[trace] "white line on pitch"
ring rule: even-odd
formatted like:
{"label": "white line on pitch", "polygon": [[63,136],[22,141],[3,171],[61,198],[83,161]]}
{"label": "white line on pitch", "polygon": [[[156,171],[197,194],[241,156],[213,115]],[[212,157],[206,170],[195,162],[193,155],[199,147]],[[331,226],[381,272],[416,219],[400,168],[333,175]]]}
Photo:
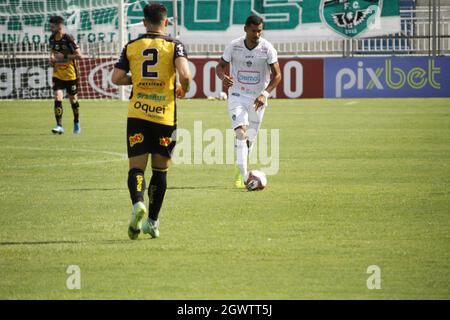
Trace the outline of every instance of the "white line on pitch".
{"label": "white line on pitch", "polygon": [[19,146],[0,146],[0,148],[12,149],[31,150],[62,152],[64,151],[69,152],[91,153],[111,155],[119,158],[108,160],[92,160],[88,161],[74,162],[70,163],[62,161],[57,163],[47,164],[16,165],[12,166],[8,166],[8,168],[22,168],[45,167],[51,167],[67,165],[73,166],[80,165],[84,165],[104,163],[123,161],[127,159],[127,155],[123,153],[114,152],[99,150],[86,149],[54,148],[31,147]]}

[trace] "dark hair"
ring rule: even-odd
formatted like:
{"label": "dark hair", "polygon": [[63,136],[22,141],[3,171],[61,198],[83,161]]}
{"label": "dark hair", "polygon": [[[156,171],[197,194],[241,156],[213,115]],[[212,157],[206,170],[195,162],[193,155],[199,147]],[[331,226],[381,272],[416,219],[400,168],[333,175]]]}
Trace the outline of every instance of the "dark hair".
{"label": "dark hair", "polygon": [[154,4],[147,4],[144,8],[144,16],[147,21],[154,25],[158,25],[167,18],[167,10],[165,6],[161,4],[157,3],[152,3]]}
{"label": "dark hair", "polygon": [[245,26],[255,25],[259,25],[264,23],[263,19],[260,17],[255,15],[251,15],[246,19]]}
{"label": "dark hair", "polygon": [[50,23],[53,24],[63,24],[64,22],[64,21],[63,17],[59,16],[52,16],[50,19]]}

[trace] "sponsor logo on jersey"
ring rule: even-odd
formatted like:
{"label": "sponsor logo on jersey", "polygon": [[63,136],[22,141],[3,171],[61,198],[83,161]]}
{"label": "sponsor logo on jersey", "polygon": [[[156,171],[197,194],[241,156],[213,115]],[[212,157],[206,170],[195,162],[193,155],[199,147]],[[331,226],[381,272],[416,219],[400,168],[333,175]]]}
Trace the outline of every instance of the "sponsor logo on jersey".
{"label": "sponsor logo on jersey", "polygon": [[251,62],[250,60],[246,62],[247,67],[251,67],[253,65],[252,60]]}
{"label": "sponsor logo on jersey", "polygon": [[185,56],[185,54],[183,46],[180,44],[177,45],[178,55],[181,56]]}
{"label": "sponsor logo on jersey", "polygon": [[135,110],[136,109],[140,109],[146,113],[148,114],[151,113],[161,114],[165,114],[166,108],[165,106],[152,106],[145,103],[139,102],[141,101],[136,101],[134,105]]}
{"label": "sponsor logo on jersey", "polygon": [[142,81],[137,84],[138,87],[146,89],[149,88],[161,88],[165,86],[167,84],[163,81],[155,80],[149,80],[147,81]]}
{"label": "sponsor logo on jersey", "polygon": [[133,146],[144,141],[144,135],[142,133],[138,133],[132,136],[129,136],[129,141],[130,147],[134,147]]}
{"label": "sponsor logo on jersey", "polygon": [[164,101],[166,100],[166,96],[164,95],[152,94],[148,94],[140,92],[140,93],[137,94],[137,99],[143,99],[155,101]]}
{"label": "sponsor logo on jersey", "polygon": [[57,62],[55,63],[55,67],[59,70],[64,70],[68,69],[70,65],[65,61],[60,61],[62,62]]}
{"label": "sponsor logo on jersey", "polygon": [[164,147],[168,147],[171,143],[172,142],[172,138],[168,137],[161,137],[159,140],[160,145]]}
{"label": "sponsor logo on jersey", "polygon": [[261,81],[261,77],[260,72],[256,71],[238,71],[238,81],[243,84],[250,84],[254,85],[260,83]]}

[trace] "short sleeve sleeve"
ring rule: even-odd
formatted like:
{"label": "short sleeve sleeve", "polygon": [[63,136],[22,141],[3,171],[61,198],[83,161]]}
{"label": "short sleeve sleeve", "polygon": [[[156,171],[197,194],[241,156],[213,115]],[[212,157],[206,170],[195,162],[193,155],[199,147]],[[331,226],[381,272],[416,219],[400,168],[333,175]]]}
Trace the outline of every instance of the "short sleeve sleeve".
{"label": "short sleeve sleeve", "polygon": [[68,35],[68,46],[70,50],[72,53],[79,48],[79,47],[75,41],[74,37],[70,35]]}
{"label": "short sleeve sleeve", "polygon": [[277,51],[271,46],[268,51],[267,63],[270,65],[274,64],[278,62],[278,58]]}
{"label": "short sleeve sleeve", "polygon": [[230,63],[232,59],[232,46],[231,44],[226,47],[222,56],[222,58],[225,62]]}
{"label": "short sleeve sleeve", "polygon": [[49,46],[51,50],[54,50],[55,44],[54,38],[52,35],[49,39]]}
{"label": "short sleeve sleeve", "polygon": [[175,48],[174,59],[181,57],[189,58],[185,47],[184,44],[178,41],[176,42],[175,43]]}
{"label": "short sleeve sleeve", "polygon": [[127,46],[125,46],[122,51],[121,55],[118,62],[115,64],[115,68],[121,69],[128,73],[130,70],[129,61],[127,55]]}

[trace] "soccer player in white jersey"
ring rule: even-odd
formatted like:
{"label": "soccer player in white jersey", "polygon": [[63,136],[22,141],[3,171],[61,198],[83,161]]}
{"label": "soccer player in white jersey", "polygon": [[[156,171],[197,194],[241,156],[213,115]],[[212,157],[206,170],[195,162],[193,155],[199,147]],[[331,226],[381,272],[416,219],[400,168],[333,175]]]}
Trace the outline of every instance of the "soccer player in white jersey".
{"label": "soccer player in white jersey", "polygon": [[[268,104],[268,97],[281,81],[281,74],[276,51],[271,43],[261,37],[264,22],[262,18],[253,15],[248,17],[244,28],[245,36],[234,40],[227,46],[216,68],[216,74],[228,88],[228,111],[236,137],[236,150],[237,166],[235,176],[235,187],[244,188],[248,179],[247,164],[252,145],[255,140],[262,121],[265,110]],[[228,64],[232,64],[230,75],[225,75],[225,69]]]}

